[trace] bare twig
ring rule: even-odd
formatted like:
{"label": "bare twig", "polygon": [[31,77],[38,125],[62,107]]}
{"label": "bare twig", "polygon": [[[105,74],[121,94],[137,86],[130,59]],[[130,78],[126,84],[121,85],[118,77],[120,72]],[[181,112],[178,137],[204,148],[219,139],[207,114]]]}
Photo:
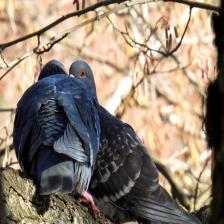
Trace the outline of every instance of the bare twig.
{"label": "bare twig", "polygon": [[3,53],[1,49],[0,51],[0,56],[3,62],[6,67],[9,67],[3,55]]}
{"label": "bare twig", "polygon": [[162,51],[150,48],[145,44],[141,43],[138,42],[133,39],[127,30],[126,28],[126,31],[121,31],[113,22],[109,17],[109,15],[107,18],[108,20],[111,24],[115,30],[116,30],[121,34],[125,41],[130,47],[135,48],[136,48],[135,44],[136,45],[138,45],[137,48],[140,50],[141,50],[141,47],[146,48],[146,52],[145,50],[144,53],[147,53],[147,51],[152,51],[163,55],[164,53]]}
{"label": "bare twig", "polygon": [[[112,5],[110,4],[121,3],[125,1],[123,0],[102,0],[104,1],[100,1],[95,4],[81,10],[69,13],[63,16],[51,23],[37,31],[31,33],[24,36],[8,42],[1,44],[0,45],[0,50],[3,50],[11,46],[31,38],[33,37],[42,35],[44,33],[54,27],[66,20],[72,17],[78,17],[89,12],[94,11],[99,8],[105,6]],[[208,10],[219,12],[219,7],[208,4],[190,1],[182,0],[162,0],[160,1],[169,2],[175,2],[187,5],[191,7],[191,8],[195,7]],[[155,0],[147,1],[147,0],[144,2],[159,2],[159,0]],[[135,3],[133,2],[131,1],[131,3]]]}
{"label": "bare twig", "polygon": [[[202,95],[203,99],[205,96],[205,92],[201,87],[199,83],[200,82],[196,82],[195,79],[192,78],[196,76],[191,77],[190,72],[188,69],[188,66],[184,67],[182,65],[182,68],[181,68],[184,74],[193,85],[197,88],[200,95]],[[164,50],[166,49],[166,48],[163,42],[159,36],[156,32],[153,32],[154,35],[159,42],[160,42],[161,46],[160,48]],[[180,67],[180,62],[178,58],[174,55],[174,54],[170,55],[170,56],[176,64],[178,69],[179,65]],[[134,8],[134,9],[138,16],[142,19],[145,24],[147,24],[148,21],[144,18],[140,12]],[[155,28],[150,26],[150,23],[149,25],[150,29],[155,30]],[[202,117],[201,113],[199,114],[197,113],[198,116]],[[160,73],[160,71],[157,71],[157,73]]]}
{"label": "bare twig", "polygon": [[24,60],[30,56],[29,52],[28,54],[23,55],[22,57],[17,59],[17,61],[16,59],[11,67],[9,67],[9,68],[4,74],[0,76],[0,81],[15,67],[19,64]]}
{"label": "bare twig", "polygon": [[[0,81],[17,65],[25,59],[29,57],[34,54],[41,54],[50,50],[54,45],[62,40],[73,32],[87,25],[94,23],[94,22],[109,16],[111,14],[116,13],[126,8],[131,7],[135,5],[141,4],[145,4],[148,2],[153,2],[156,0],[138,0],[128,3],[122,3],[117,7],[113,9],[109,9],[105,11],[96,14],[96,16],[92,17],[73,27],[63,32],[58,36],[52,37],[49,42],[45,43],[38,47],[36,47],[29,52],[9,63],[7,63],[7,67],[5,64],[1,66],[0,67],[1,68],[10,68],[1,76],[0,77]],[[37,33],[38,38],[42,34],[38,33]],[[14,44],[10,44],[9,46],[7,44],[7,47],[11,46]],[[1,44],[0,47],[1,49]]]}
{"label": "bare twig", "polygon": [[198,192],[200,180],[202,175],[205,170],[205,169],[207,166],[210,159],[210,156],[208,156],[202,169],[200,173],[199,174],[198,178],[197,179],[196,187],[195,187],[194,202],[194,211],[196,209],[196,205],[198,196]]}
{"label": "bare twig", "polygon": [[174,49],[164,54],[164,56],[169,56],[173,54],[174,52],[178,50],[182,43],[183,39],[185,35],[190,22],[191,18],[192,7],[190,7],[189,15],[188,20],[186,24],[185,28],[180,40]]}
{"label": "bare twig", "polygon": [[[0,76],[0,81],[15,67],[21,62],[35,53],[37,54],[41,54],[50,50],[55,44],[59,42],[72,32],[73,32],[84,26],[92,23],[100,19],[107,17],[111,14],[116,13],[124,9],[135,5],[148,3],[151,2],[158,2],[158,0],[138,0],[122,3],[123,1],[115,0],[111,0],[109,1],[105,0],[81,10],[76,12],[70,13],[58,19],[52,23],[37,31],[17,39],[0,45],[0,50],[2,51],[7,48],[13,45],[26,40],[35,36],[37,36],[39,41],[40,36],[48,30],[69,18],[76,16],[79,16],[104,6],[112,4],[117,3],[121,3],[119,6],[113,9],[108,10],[93,18],[88,19],[82,23],[77,25],[70,29],[64,32],[58,37],[54,37],[47,43],[42,45],[42,47],[36,47],[31,51],[27,53],[13,61],[5,64],[5,59],[3,58],[4,65],[0,66],[0,68],[9,68],[4,74]],[[174,49],[170,52],[164,52],[157,50],[148,48],[145,44],[141,44],[132,39],[128,33],[122,33],[127,35],[131,41],[141,47],[145,47],[147,51],[154,51],[166,56],[172,55],[180,46],[182,42],[183,38],[188,26],[190,20],[190,16],[189,19],[184,31],[184,32],[180,41]],[[205,5],[205,9],[213,10],[218,11],[218,7],[214,7]],[[196,7],[198,6],[192,3],[194,2],[190,2],[190,8]],[[126,41],[129,45],[131,44],[126,37]],[[203,4],[199,4],[202,8],[203,8]],[[38,45],[40,44],[38,41]],[[190,12],[191,14],[191,9]]]}
{"label": "bare twig", "polygon": [[9,68],[4,74],[0,76],[0,81],[15,67],[19,64],[24,60],[29,57],[34,53],[34,51],[30,51],[32,52],[29,52],[18,58],[12,62],[11,63],[7,63],[7,68]]}
{"label": "bare twig", "polygon": [[[0,157],[2,157],[4,155],[5,151],[4,152],[5,148],[6,147],[4,147],[0,149]],[[8,147],[10,151],[14,148],[13,144],[10,144]]]}
{"label": "bare twig", "polygon": [[[180,40],[176,46],[170,51],[164,51],[151,48],[146,45],[148,44],[137,42],[139,41],[134,40],[134,38],[132,38],[128,31],[125,32],[120,30],[112,21],[108,16],[107,18],[112,25],[114,29],[116,29],[122,36],[126,42],[129,46],[137,48],[136,47],[137,44],[138,49],[142,51],[143,50],[145,54],[149,51],[155,52],[160,54],[164,56],[165,57],[167,57],[171,55],[178,50],[181,45],[185,35],[190,22],[191,18],[192,7],[190,7],[189,15],[188,20],[186,24],[185,28]],[[128,40],[127,38],[128,36]]]}
{"label": "bare twig", "polygon": [[117,71],[123,74],[125,74],[126,70],[127,69],[123,68],[107,58],[106,56],[102,56],[102,55],[91,50],[89,50],[89,49],[79,45],[79,44],[69,41],[69,39],[67,39],[66,42],[61,43],[65,46],[70,48],[71,47],[75,48],[83,57],[84,55],[86,59],[87,58],[91,60],[97,61],[97,62],[105,64],[111,67]]}
{"label": "bare twig", "polygon": [[0,113],[3,112],[15,112],[15,108],[0,108]]}
{"label": "bare twig", "polygon": [[61,23],[66,20],[72,17],[78,17],[89,12],[94,11],[99,8],[103,6],[107,6],[108,5],[117,3],[121,3],[123,1],[117,0],[105,0],[103,1],[99,1],[99,2],[84,9],[81,9],[81,10],[69,13],[63,16],[51,23],[37,31],[31,33],[24,36],[11,41],[6,43],[0,44],[0,49],[3,50],[11,46],[26,40],[36,36],[40,36],[41,35],[47,31]]}
{"label": "bare twig", "polygon": [[207,10],[215,11],[219,13],[220,11],[220,7],[216,6],[214,6],[210,4],[199,2],[192,1],[188,0],[164,0],[164,2],[174,2],[190,6],[192,9],[193,7]]}
{"label": "bare twig", "polygon": [[189,205],[189,201],[185,194],[184,193],[180,188],[172,176],[172,175],[169,169],[163,164],[159,161],[157,159],[153,158],[153,159],[155,163],[157,168],[160,172],[168,181],[171,187],[171,190],[173,195],[179,202],[182,205],[187,209],[189,210],[190,206]]}

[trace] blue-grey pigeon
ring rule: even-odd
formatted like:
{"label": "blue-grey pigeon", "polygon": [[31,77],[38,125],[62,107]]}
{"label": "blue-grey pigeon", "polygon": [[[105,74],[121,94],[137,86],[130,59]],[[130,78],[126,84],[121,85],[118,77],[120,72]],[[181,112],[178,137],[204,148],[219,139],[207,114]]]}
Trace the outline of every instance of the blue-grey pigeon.
{"label": "blue-grey pigeon", "polygon": [[[99,148],[100,136],[100,124],[97,105],[98,103],[96,96],[88,88],[82,80],[75,77],[69,77],[66,72],[62,64],[56,60],[51,60],[45,65],[40,73],[38,81],[29,88],[28,88],[19,101],[17,105],[14,127],[13,138],[17,158],[21,167],[28,175],[34,179],[39,189],[39,193],[45,195],[53,193],[70,193],[81,194],[86,192],[88,188]],[[94,86],[94,79],[91,84]]]}
{"label": "blue-grey pigeon", "polygon": [[[199,224],[200,222],[193,216],[189,214],[180,207],[163,188],[159,183],[158,173],[155,165],[144,145],[131,126],[123,122],[119,119],[113,116],[105,109],[100,104],[98,108],[99,112],[101,130],[100,147],[90,185],[89,190],[95,198],[97,206],[102,210],[105,215],[115,222],[138,221],[145,224],[149,223],[154,224],[168,223],[173,224]],[[86,86],[93,90],[94,80],[92,71],[89,65],[85,61],[77,60],[70,67],[69,73],[75,76],[78,74],[86,74],[84,79]]]}

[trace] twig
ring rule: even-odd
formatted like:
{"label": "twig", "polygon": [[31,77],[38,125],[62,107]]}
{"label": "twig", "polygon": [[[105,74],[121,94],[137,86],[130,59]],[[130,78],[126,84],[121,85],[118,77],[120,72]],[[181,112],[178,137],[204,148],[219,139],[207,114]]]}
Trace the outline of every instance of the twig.
{"label": "twig", "polygon": [[34,49],[34,53],[38,55],[42,54],[46,52],[49,52],[53,46],[61,41],[66,37],[67,37],[69,33],[68,34],[67,32],[63,34],[59,37],[55,37],[51,38],[51,41],[41,47],[38,47]]}
{"label": "twig", "polygon": [[[0,66],[0,68],[9,68],[1,77],[0,75],[0,80],[1,80],[15,67],[21,62],[25,59],[31,56],[32,54],[37,53],[41,54],[45,52],[50,50],[55,44],[59,42],[72,32],[73,32],[84,26],[85,26],[98,20],[109,16],[111,14],[116,13],[126,8],[136,5],[141,4],[145,4],[151,2],[157,2],[161,0],[136,0],[134,1],[133,1],[122,3],[117,7],[114,9],[110,9],[107,11],[93,18],[88,19],[82,23],[77,25],[70,29],[64,32],[58,37],[53,37],[53,41],[51,40],[47,43],[41,46],[43,50],[39,50],[40,48],[41,47],[36,47],[31,51],[11,62]],[[106,0],[76,12],[71,13],[67,14],[59,19],[50,24],[43,28],[33,33],[29,34],[25,36],[9,42],[2,44],[0,44],[0,49],[1,51],[13,45],[28,39],[32,37],[36,36],[40,39],[40,35],[58,24],[71,17],[75,16],[79,16],[88,12],[107,5],[119,2],[123,2],[124,1],[114,0],[110,0],[108,1]],[[181,40],[177,46],[170,53],[164,52],[168,56],[172,53],[178,49],[181,44],[182,40]],[[210,7],[210,10],[214,10],[217,11],[220,9],[218,7],[214,7],[217,9]],[[185,28],[185,32],[184,33],[185,35],[190,18]],[[194,4],[192,3],[191,7],[194,7]],[[147,49],[149,50],[153,50],[154,49]],[[181,37],[183,38],[184,35]],[[157,52],[160,53],[162,52]]]}
{"label": "twig", "polygon": [[205,168],[206,168],[208,163],[210,159],[210,157],[208,156],[202,169],[200,173],[199,174],[198,178],[197,179],[197,183],[195,188],[194,201],[194,211],[196,208],[196,204],[198,196],[198,191],[200,180],[202,175],[205,170]]}
{"label": "twig", "polygon": [[17,161],[12,161],[14,162],[10,162],[4,167],[6,168],[11,167],[11,166],[19,164],[19,162]]}
{"label": "twig", "polygon": [[29,52],[23,55],[22,57],[18,58],[14,61],[9,64],[7,64],[9,68],[4,74],[0,76],[0,81],[15,67],[19,64],[24,60],[29,57],[34,53],[34,51],[30,51],[32,52]]}
{"label": "twig", "polygon": [[164,2],[174,2],[190,6],[192,9],[193,7],[207,10],[215,11],[219,13],[220,11],[220,7],[205,3],[192,1],[188,0],[164,0]]}
{"label": "twig", "polygon": [[2,60],[6,67],[9,67],[3,55],[3,53],[1,49],[0,51],[0,55]]}
{"label": "twig", "polygon": [[0,50],[3,50],[11,46],[26,40],[36,36],[40,36],[41,35],[50,29],[56,26],[66,20],[72,17],[78,17],[89,12],[94,11],[98,8],[102,7],[103,6],[107,6],[111,4],[119,3],[123,2],[119,0],[105,0],[103,1],[99,1],[99,2],[84,9],[77,11],[69,13],[63,16],[51,23],[37,31],[31,33],[24,36],[8,42],[1,44],[0,45]]}
{"label": "twig", "polygon": [[[139,45],[138,48],[140,50],[141,50],[141,46],[142,47],[147,49],[147,51],[152,51],[163,55],[163,52],[155,49],[150,48],[145,44],[139,43],[132,38],[127,30],[125,31],[121,31],[113,22],[109,17],[108,15],[107,18],[108,20],[115,30],[116,30],[121,34],[125,41],[130,47],[135,48],[137,47],[135,45]],[[130,41],[126,38],[128,37],[130,40]],[[134,43],[134,46],[133,44],[131,43]],[[146,53],[147,53],[147,52],[143,52]]]}
{"label": "twig", "polygon": [[3,112],[13,112],[14,113],[15,112],[15,108],[0,108],[0,113]]}
{"label": "twig", "polygon": [[[102,0],[104,1],[99,1],[99,2],[84,9],[77,11],[69,13],[63,16],[49,24],[39,30],[16,39],[2,44],[0,44],[0,50],[3,50],[11,46],[31,38],[36,36],[40,36],[41,35],[50,29],[56,26],[66,20],[72,17],[78,17],[89,12],[94,11],[99,8],[105,6],[112,5],[110,4],[121,3],[125,1],[123,0]],[[219,13],[220,9],[219,7],[208,4],[183,0],[147,0],[144,2],[157,2],[161,1],[168,2],[175,2],[187,5],[191,7],[191,8],[195,7],[203,9],[215,11]],[[134,0],[133,2],[130,3],[134,3]]]}
{"label": "twig", "polygon": [[65,43],[64,41],[63,44],[63,45],[69,48],[73,47],[74,48],[83,55],[87,58],[91,60],[94,60],[107,65],[111,67],[117,71],[125,75],[126,69],[121,67],[122,66],[115,65],[117,64],[111,61],[106,57],[102,56],[102,55],[92,51],[87,48],[83,47],[76,43],[70,41],[69,42],[67,38]]}
{"label": "twig", "polygon": [[[61,35],[57,37],[52,37],[50,41],[46,43],[41,45],[40,47],[36,47],[29,52],[19,58],[18,58],[10,63],[7,63],[8,66],[0,66],[0,68],[4,68],[11,67],[1,76],[0,77],[0,81],[17,65],[25,59],[29,57],[35,53],[40,54],[50,50],[55,44],[59,42],[67,36],[71,34],[73,32],[87,25],[94,23],[94,22],[109,16],[110,15],[114,13],[116,13],[126,8],[132,7],[132,6],[140,4],[145,4],[149,2],[153,2],[156,0],[137,0],[132,2],[126,3],[122,3],[117,7],[113,9],[109,9],[106,11],[99,13],[96,14],[96,16],[92,17],[77,25],[61,33]],[[39,32],[36,36],[40,36]],[[13,45],[12,43],[10,46]]]}
{"label": "twig", "polygon": [[[6,147],[0,149],[0,157],[3,156],[5,152],[4,153],[5,148]],[[10,144],[8,147],[10,152],[14,147],[13,144]]]}
{"label": "twig", "polygon": [[191,18],[192,7],[190,7],[189,15],[188,20],[183,33],[180,40],[174,49],[169,52],[165,53],[164,56],[169,56],[173,54],[174,52],[178,50],[182,43],[183,39],[185,35],[190,22]]}
{"label": "twig", "polygon": [[[188,66],[184,67],[182,67],[182,70],[183,72],[191,83],[197,88],[200,95],[202,95],[203,99],[205,96],[205,91],[203,90],[202,89],[198,81],[197,83],[190,75],[190,71],[188,71]],[[163,42],[156,32],[153,32],[157,40],[160,42],[161,46],[162,49],[166,49],[165,44],[164,46]],[[134,8],[134,9],[138,16],[142,19],[145,24],[149,23],[148,22],[136,8]],[[178,68],[180,65],[179,59],[173,54],[174,55],[170,55],[174,62],[175,62]],[[196,113],[199,117],[202,117],[201,112],[200,114]],[[155,28],[150,26],[149,24],[149,26],[150,28],[154,30]],[[157,72],[159,72],[158,70]],[[194,75],[193,77],[195,77]]]}
{"label": "twig", "polygon": [[[178,50],[182,43],[183,39],[185,35],[190,22],[191,18],[192,7],[190,7],[189,15],[188,20],[186,24],[185,28],[180,40],[176,46],[176,47],[172,49],[173,50],[167,52],[151,48],[146,45],[148,44],[138,42],[132,38],[128,32],[121,31],[112,21],[108,16],[107,18],[112,25],[114,29],[116,29],[122,36],[128,45],[132,47],[136,47],[135,45],[137,45],[139,46],[138,49],[144,48],[144,51],[145,55],[148,51],[152,51],[160,54],[164,56],[165,57],[167,57],[171,55]],[[129,39],[129,40],[125,37],[127,36]],[[133,44],[134,43],[134,46],[132,43],[131,45],[130,40]]]}
{"label": "twig", "polygon": [[157,168],[162,175],[166,178],[169,183],[171,187],[172,193],[175,198],[177,198],[181,205],[182,205],[187,209],[189,210],[190,206],[189,207],[189,202],[186,196],[182,190],[181,190],[176,182],[172,176],[172,175],[169,169],[163,164],[159,161],[157,159],[153,158],[154,161]]}

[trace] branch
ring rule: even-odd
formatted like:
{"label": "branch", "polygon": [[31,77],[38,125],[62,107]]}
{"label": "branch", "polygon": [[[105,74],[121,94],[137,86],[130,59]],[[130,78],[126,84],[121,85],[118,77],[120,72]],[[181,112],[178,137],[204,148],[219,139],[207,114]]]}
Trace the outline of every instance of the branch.
{"label": "branch", "polygon": [[6,64],[6,65],[9,69],[4,73],[2,73],[4,74],[0,76],[0,81],[14,68],[24,60],[29,57],[33,54],[33,51],[29,52],[25,54],[21,57],[18,58],[14,61],[9,64]]}
{"label": "branch", "polygon": [[[107,18],[115,30],[117,30],[122,36],[126,42],[130,47],[136,48],[136,46],[137,44],[137,48],[141,51],[142,49],[145,54],[149,51],[151,52],[155,52],[162,55],[162,56],[167,57],[171,56],[174,53],[179,49],[181,45],[187,30],[190,22],[191,18],[192,7],[190,7],[189,14],[189,16],[184,30],[182,35],[181,36],[180,40],[177,44],[172,50],[168,51],[167,50],[165,51],[154,49],[147,46],[147,44],[138,42],[132,38],[128,31],[125,32],[120,30],[112,21],[109,17],[109,15]],[[128,36],[129,40],[127,38]]]}
{"label": "branch", "polygon": [[169,183],[170,184],[173,197],[177,199],[181,205],[185,207],[188,211],[190,207],[189,202],[189,201],[184,193],[180,188],[173,177],[169,169],[163,164],[159,161],[157,159],[153,158],[154,161],[157,168],[162,175],[166,178]]}
{"label": "branch", "polygon": [[[180,67],[180,63],[181,64],[178,58],[173,54],[171,55],[170,55],[173,60],[177,66],[177,68],[181,69],[182,70],[184,74],[193,85],[198,89],[198,93],[204,98],[205,96],[205,92],[201,87],[199,83],[195,80],[194,75],[193,76],[190,74],[193,74],[189,71],[188,66],[191,64],[189,64],[185,66]],[[166,50],[167,49],[163,42],[163,41],[159,35],[155,32],[154,33],[154,34],[156,38],[160,43],[161,47],[160,48],[164,50]],[[145,19],[142,15],[141,11],[140,13],[135,7],[134,10],[138,16],[142,19],[145,24],[147,24],[148,23],[147,19]],[[203,118],[202,111],[200,112],[197,111],[196,113],[197,115],[198,116]],[[155,30],[155,27],[153,27],[149,24],[149,26],[151,30]],[[162,71],[157,71],[157,73],[165,73]],[[195,113],[195,111],[191,111],[194,113]],[[166,71],[164,72],[168,72],[170,71]]]}
{"label": "branch", "polygon": [[[171,186],[173,196],[178,200],[180,204],[184,206],[187,209],[189,209],[189,202],[186,196],[179,187],[172,176],[172,175],[169,169],[163,164],[159,161],[157,159],[153,158],[154,161],[158,170],[167,180]],[[1,149],[0,150],[0,157],[2,157],[4,155],[5,151],[5,149],[3,148]],[[14,111],[13,107],[11,110],[11,108],[9,109],[0,109],[0,111],[1,113],[1,110],[6,111]],[[8,147],[10,151],[11,150],[14,148],[13,145],[14,144],[10,144]],[[9,164],[9,166],[11,165],[13,164]]]}
{"label": "branch", "polygon": [[[105,6],[111,5],[112,4],[125,2],[125,0],[102,0],[104,1],[99,1],[99,2],[84,9],[77,11],[69,13],[63,16],[49,24],[42,28],[37,31],[31,33],[24,36],[8,42],[1,44],[0,45],[0,49],[1,51],[11,46],[31,38],[37,36],[39,36],[43,34],[47,31],[61,23],[68,19],[72,17],[78,17],[89,12],[94,11],[99,8]],[[175,2],[187,5],[191,7],[191,8],[195,7],[208,10],[215,11],[219,13],[220,9],[219,7],[208,4],[183,0],[145,0],[145,3],[150,2]],[[130,3],[135,3],[135,1],[130,1]]]}
{"label": "branch", "polygon": [[173,2],[182,4],[187,5],[193,8],[198,8],[206,10],[214,11],[218,13],[220,13],[220,7],[205,3],[192,1],[188,0],[164,0],[164,2]]}
{"label": "branch", "polygon": [[56,26],[66,20],[72,17],[78,17],[89,12],[94,11],[98,8],[112,4],[119,3],[123,1],[115,0],[105,0],[103,1],[99,1],[99,2],[84,9],[77,11],[69,13],[63,16],[51,23],[37,31],[31,33],[24,36],[8,42],[1,44],[0,45],[0,50],[3,50],[7,48],[20,42],[24,41],[33,37],[42,35],[44,33],[50,29]]}
{"label": "branch", "polygon": [[[132,7],[132,6],[140,4],[145,4],[151,2],[165,1],[163,0],[134,0],[136,1],[125,2],[121,3],[118,7],[104,11],[100,13],[97,12],[95,17],[92,17],[66,31],[62,32],[59,36],[56,36],[50,39],[50,41],[40,46],[39,39],[40,35],[55,26],[67,19],[73,16],[79,16],[88,12],[106,5],[101,3],[106,2],[104,1],[100,2],[101,4],[98,3],[87,8],[76,12],[70,13],[64,16],[36,32],[27,35],[10,42],[4,44],[0,44],[0,55],[2,59],[4,64],[0,65],[0,69],[8,68],[8,70],[0,76],[0,81],[14,68],[24,60],[34,54],[38,54],[39,55],[50,50],[56,43],[58,43],[71,33],[89,24],[93,23],[98,20],[105,18],[114,13],[116,13],[126,8]],[[3,50],[13,45],[28,39],[37,35],[38,41],[38,46],[34,48],[30,51],[22,56],[13,61],[9,63],[6,62],[3,56]],[[185,29],[185,30],[182,36],[181,40],[175,48],[170,52],[165,52],[165,56],[172,55],[180,46],[190,20],[190,16]],[[111,0],[107,2],[108,5],[114,3],[119,2],[119,0]],[[191,8],[193,8],[195,4],[191,3]],[[147,48],[145,45],[147,51],[152,49]],[[219,10],[217,6],[215,11]],[[164,52],[158,52],[163,54]],[[212,9],[212,5],[210,8]]]}
{"label": "branch", "polygon": [[185,28],[180,40],[176,46],[175,48],[170,51],[165,53],[164,51],[165,54],[163,55],[166,56],[166,57],[171,55],[176,51],[178,50],[182,43],[183,39],[185,35],[190,22],[191,18],[192,7],[190,7],[189,15]]}
{"label": "branch", "polygon": [[[46,44],[39,45],[28,52],[22,56],[13,61],[9,63],[8,63],[4,60],[3,59],[4,64],[5,65],[0,65],[0,69],[9,68],[7,71],[0,76],[0,81],[16,66],[20,63],[25,59],[33,55],[33,54],[37,54],[39,55],[44,53],[48,51],[57,43],[58,43],[73,32],[85,26],[93,23],[110,15],[111,14],[116,13],[126,8],[136,5],[140,4],[144,4],[148,2],[152,2],[156,0],[136,0],[136,1],[128,3],[123,3],[121,4],[117,7],[111,10],[111,9],[103,11],[100,13],[96,13],[96,16],[92,17],[73,27],[63,32],[58,36],[52,37],[49,42],[45,43]],[[3,58],[4,58],[2,54],[2,50],[0,50],[1,56]]]}
{"label": "branch", "polygon": [[9,168],[4,170],[0,170],[0,199],[2,199],[0,205],[0,223],[32,223],[36,224],[41,223],[57,223],[61,223],[98,224],[111,224],[111,222],[105,218],[101,217],[96,220],[94,220],[85,207],[79,204],[74,198],[74,197],[66,194],[62,195],[40,196],[36,193],[36,190],[31,180],[26,179],[24,175],[15,170]]}

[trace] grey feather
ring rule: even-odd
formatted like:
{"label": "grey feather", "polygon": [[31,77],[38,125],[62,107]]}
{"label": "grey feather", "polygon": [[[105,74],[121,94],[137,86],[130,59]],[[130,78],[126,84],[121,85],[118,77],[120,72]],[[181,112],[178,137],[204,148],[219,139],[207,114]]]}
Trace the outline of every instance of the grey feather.
{"label": "grey feather", "polygon": [[75,165],[75,175],[77,179],[76,190],[78,193],[82,193],[83,191],[87,191],[90,182],[92,171],[91,167],[88,163],[84,163],[76,162]]}
{"label": "grey feather", "polygon": [[57,140],[54,143],[53,147],[56,152],[64,154],[77,161],[82,162],[86,162],[89,160],[88,156],[85,151],[82,144],[81,140],[78,136],[76,131],[73,128],[70,123],[71,122],[68,122],[63,135]]}

